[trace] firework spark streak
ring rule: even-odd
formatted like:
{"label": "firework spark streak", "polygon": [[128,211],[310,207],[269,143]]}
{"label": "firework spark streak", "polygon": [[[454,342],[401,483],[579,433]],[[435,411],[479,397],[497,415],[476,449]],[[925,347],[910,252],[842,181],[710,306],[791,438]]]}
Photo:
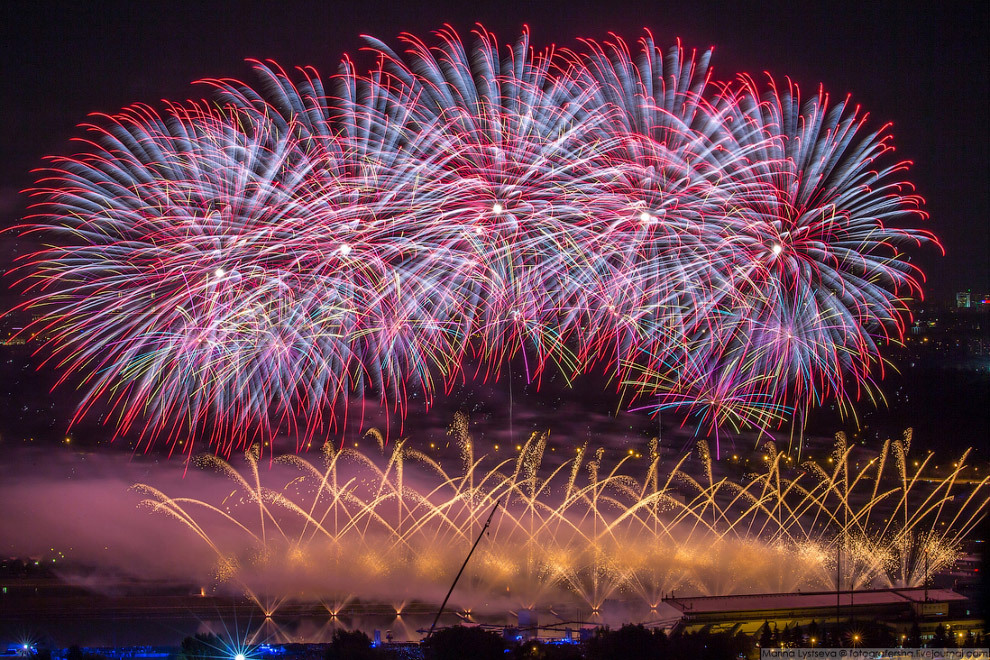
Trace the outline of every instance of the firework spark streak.
{"label": "firework spark streak", "polygon": [[[657,440],[650,441],[648,457],[628,455],[616,462],[599,451],[550,443],[549,432],[535,433],[514,453],[476,453],[463,415],[449,429],[461,449],[461,467],[448,472],[435,459],[398,441],[387,451],[379,433],[368,452],[326,445],[322,463],[291,455],[276,460],[293,468],[280,475],[259,469],[259,450],[254,446],[237,467],[213,455],[204,455],[199,463],[231,480],[233,491],[220,502],[170,495],[148,484],[133,486],[144,498],[142,505],[187,527],[216,557],[215,577],[246,592],[267,615],[287,600],[320,598],[341,602],[377,592],[392,599],[440,597],[495,502],[502,502],[487,539],[467,573],[460,606],[475,611],[500,601],[511,607],[535,607],[572,600],[597,611],[608,598],[654,607],[671,591],[716,595],[752,592],[828,591],[837,588],[836,557],[841,552],[841,583],[857,589],[918,587],[932,574],[953,566],[963,542],[985,518],[990,478],[976,476],[965,451],[950,471],[933,470],[931,454],[909,464],[910,430],[901,440],[886,441],[877,454],[859,455],[840,433],[826,462],[807,461],[797,469],[772,441],[764,443],[749,475],[740,481],[717,473],[706,441],[698,441],[698,452],[663,468]],[[301,584],[307,595],[292,593],[287,584]]]}
{"label": "firework spark streak", "polygon": [[921,276],[902,249],[938,241],[929,233],[895,225],[923,218],[922,201],[899,176],[908,164],[891,160],[888,128],[866,129],[867,117],[846,98],[834,104],[822,89],[804,101],[793,82],[712,81],[708,52],[662,51],[647,34],[637,51],[619,39],[570,50],[531,48],[528,31],[502,52],[494,36],[480,29],[469,45],[445,28],[434,47],[407,35],[403,53],[370,38],[378,67],[360,75],[347,60],[326,80],[309,68],[290,75],[273,63],[257,63],[258,89],[234,80],[208,80],[216,100],[131,107],[88,125],[80,155],[52,158],[33,189],[33,213],[13,231],[45,243],[15,268],[35,333],[64,378],[83,383],[77,420],[99,408],[119,434],[135,434],[147,443],[199,436],[227,456],[236,447],[286,431],[305,442],[339,427],[353,395],[377,400],[405,417],[412,395],[430,404],[438,390],[466,377],[498,378],[510,359],[521,357],[533,382],[551,369],[567,378],[602,370],[652,413],[675,408],[696,414],[708,431],[723,425],[772,428],[828,398],[846,404],[874,393],[884,365],[879,347],[904,336],[907,297],[919,296]]}

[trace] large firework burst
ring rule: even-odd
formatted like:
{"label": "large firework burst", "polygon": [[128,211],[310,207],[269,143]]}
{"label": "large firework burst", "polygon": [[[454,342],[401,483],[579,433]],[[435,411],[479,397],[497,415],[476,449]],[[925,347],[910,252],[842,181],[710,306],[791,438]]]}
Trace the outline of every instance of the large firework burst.
{"label": "large firework burst", "polygon": [[887,161],[888,127],[863,133],[866,116],[846,100],[832,106],[822,90],[803,104],[795,84],[761,86],[748,77],[713,83],[707,53],[662,52],[648,35],[635,52],[624,41],[584,42],[582,50],[533,50],[526,32],[501,55],[494,35],[479,29],[470,46],[446,28],[434,47],[408,35],[402,54],[372,39],[380,64],[362,75],[345,59],[337,75],[324,79],[308,68],[291,75],[272,63],[257,63],[258,89],[234,80],[211,80],[217,101],[132,107],[89,126],[81,155],[54,158],[33,190],[35,213],[16,232],[43,235],[49,245],[28,256],[17,271],[52,361],[85,384],[79,416],[98,405],[112,410],[115,429],[146,439],[206,436],[224,454],[250,439],[286,430],[303,439],[334,427],[352,395],[373,397],[405,414],[411,392],[429,403],[438,387],[459,378],[467,357],[489,376],[520,355],[534,380],[551,367],[568,377],[602,368],[654,411],[677,407],[700,413],[704,423],[769,427],[823,399],[854,400],[883,372],[880,344],[903,336],[906,296],[918,295],[920,276],[900,249],[936,240],[928,233],[893,225],[924,215],[910,185],[898,179],[906,164]]}

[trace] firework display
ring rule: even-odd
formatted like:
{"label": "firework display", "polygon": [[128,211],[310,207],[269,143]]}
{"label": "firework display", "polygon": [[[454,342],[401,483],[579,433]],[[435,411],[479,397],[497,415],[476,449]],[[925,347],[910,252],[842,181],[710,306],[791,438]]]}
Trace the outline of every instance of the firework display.
{"label": "firework display", "polygon": [[570,50],[532,48],[527,32],[505,50],[483,29],[467,44],[446,28],[433,46],[407,36],[400,51],[371,39],[379,65],[363,75],[347,60],[326,80],[309,68],[289,74],[273,63],[255,63],[261,85],[211,79],[215,100],[132,107],[89,125],[83,154],[53,158],[33,189],[34,213],[16,231],[45,243],[16,268],[34,320],[27,331],[42,337],[54,365],[83,389],[77,419],[99,409],[106,424],[147,441],[202,437],[223,454],[284,431],[304,443],[341,425],[351,398],[375,400],[405,416],[411,396],[429,405],[437,393],[466,378],[498,378],[510,359],[524,360],[528,379],[537,382],[550,370],[569,379],[590,371],[607,374],[638,406],[654,412],[675,408],[699,415],[703,426],[772,428],[826,399],[845,404],[873,391],[883,372],[882,345],[903,338],[907,298],[920,295],[920,274],[901,250],[937,240],[927,232],[899,225],[924,217],[922,201],[900,177],[907,164],[892,159],[888,127],[866,128],[867,116],[846,98],[834,103],[822,89],[804,99],[793,82],[713,79],[709,52],[663,51],[647,35],[635,51],[619,38]]}
{"label": "firework display", "polygon": [[267,616],[285,602],[322,599],[333,614],[355,597],[392,602],[440,598],[497,500],[501,506],[459,589],[458,603],[465,610],[532,608],[571,602],[596,612],[610,598],[656,609],[664,594],[727,594],[911,587],[952,566],[964,540],[985,518],[990,480],[967,462],[968,450],[948,469],[939,471],[931,456],[911,456],[911,433],[867,454],[838,434],[833,450],[822,459],[797,466],[771,442],[765,442],[741,478],[720,474],[704,440],[693,456],[665,457],[655,439],[643,455],[628,454],[617,462],[585,444],[570,447],[550,441],[549,432],[535,433],[513,453],[480,452],[462,415],[450,426],[462,456],[453,469],[402,440],[386,448],[379,433],[369,450],[326,448],[322,463],[291,455],[276,459],[287,467],[280,476],[260,466],[257,446],[245,452],[245,462],[230,463],[206,454],[200,464],[232,480],[222,499],[178,496],[146,484],[135,485],[146,507],[177,522],[210,549],[215,565],[212,588],[244,591]]}

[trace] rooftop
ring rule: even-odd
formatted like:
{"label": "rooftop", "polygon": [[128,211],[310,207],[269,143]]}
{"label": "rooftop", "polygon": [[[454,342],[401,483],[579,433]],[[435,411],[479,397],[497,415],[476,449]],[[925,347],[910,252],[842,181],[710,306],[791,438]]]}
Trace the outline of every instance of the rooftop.
{"label": "rooftop", "polygon": [[[685,613],[691,614],[725,612],[737,612],[798,609],[834,608],[837,600],[835,591],[822,592],[737,595],[708,597],[666,598],[664,602]],[[855,606],[907,604],[926,601],[924,587],[883,590],[845,591],[840,592],[840,601],[843,607]],[[967,600],[965,596],[948,589],[927,589],[928,602],[942,602]]]}

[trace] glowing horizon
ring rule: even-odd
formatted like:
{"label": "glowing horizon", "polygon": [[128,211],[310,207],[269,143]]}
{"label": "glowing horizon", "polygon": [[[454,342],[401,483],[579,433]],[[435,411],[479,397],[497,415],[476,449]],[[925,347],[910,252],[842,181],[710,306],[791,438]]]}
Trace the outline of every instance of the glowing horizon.
{"label": "glowing horizon", "polygon": [[990,477],[966,478],[968,450],[945,476],[932,475],[931,457],[909,461],[911,436],[888,442],[861,468],[852,464],[850,447],[841,433],[826,461],[803,463],[803,473],[793,471],[789,457],[767,441],[763,469],[739,481],[715,474],[707,444],[700,440],[694,458],[684,455],[672,468],[662,469],[658,443],[652,440],[643,465],[633,470],[630,455],[610,465],[586,444],[551,452],[547,433],[536,433],[507,458],[479,454],[469,433],[466,416],[456,416],[450,431],[461,452],[454,470],[400,441],[387,450],[380,435],[373,433],[383,457],[349,448],[339,452],[327,444],[322,466],[291,454],[276,461],[292,469],[279,475],[258,469],[259,451],[248,450],[243,471],[214,456],[201,457],[201,466],[229,478],[235,488],[221,503],[168,494],[150,485],[136,485],[145,506],[187,527],[215,556],[213,589],[228,584],[247,594],[267,616],[285,602],[324,602],[332,615],[356,597],[386,602],[439,601],[496,500],[503,504],[458,586],[454,604],[476,612],[538,607],[569,601],[597,610],[609,599],[622,599],[655,609],[664,594],[701,595],[835,590],[837,552],[842,552],[842,587],[856,589],[910,587],[954,563],[961,543],[986,515]]}

